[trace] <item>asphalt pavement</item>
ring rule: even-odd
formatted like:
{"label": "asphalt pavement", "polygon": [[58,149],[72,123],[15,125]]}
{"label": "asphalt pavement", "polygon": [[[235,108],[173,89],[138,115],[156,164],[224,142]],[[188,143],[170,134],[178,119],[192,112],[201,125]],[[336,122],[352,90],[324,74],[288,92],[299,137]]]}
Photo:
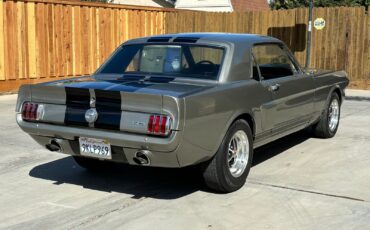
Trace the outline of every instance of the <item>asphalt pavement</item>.
{"label": "asphalt pavement", "polygon": [[332,139],[321,139],[313,138],[306,132],[299,132],[272,143],[255,151],[254,164],[246,184],[241,190],[230,194],[216,194],[206,189],[195,168],[175,169],[168,169],[122,166],[118,165],[105,172],[99,173],[91,173],[77,166],[71,157],[45,150],[19,129],[15,121],[14,110],[16,95],[0,96],[0,229],[143,229],[147,230],[164,229],[228,229],[333,229],[337,230],[360,229],[370,229],[370,101],[344,101],[338,134]]}

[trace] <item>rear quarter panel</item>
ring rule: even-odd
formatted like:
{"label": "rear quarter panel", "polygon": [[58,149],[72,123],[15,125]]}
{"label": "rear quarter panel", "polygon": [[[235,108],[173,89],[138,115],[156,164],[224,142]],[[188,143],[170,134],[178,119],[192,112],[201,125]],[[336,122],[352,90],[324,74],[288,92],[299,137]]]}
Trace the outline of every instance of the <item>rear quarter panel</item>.
{"label": "rear quarter panel", "polygon": [[183,154],[179,155],[179,160],[181,165],[185,165],[193,163],[195,158],[199,162],[210,158],[215,154],[221,143],[229,127],[236,118],[241,115],[247,113],[254,118],[254,127],[250,127],[257,133],[262,132],[261,121],[261,106],[271,100],[270,94],[263,94],[264,90],[259,82],[254,80],[246,80],[232,83],[221,84],[217,87],[200,93],[188,96],[184,98],[185,108],[185,121],[181,146]]}

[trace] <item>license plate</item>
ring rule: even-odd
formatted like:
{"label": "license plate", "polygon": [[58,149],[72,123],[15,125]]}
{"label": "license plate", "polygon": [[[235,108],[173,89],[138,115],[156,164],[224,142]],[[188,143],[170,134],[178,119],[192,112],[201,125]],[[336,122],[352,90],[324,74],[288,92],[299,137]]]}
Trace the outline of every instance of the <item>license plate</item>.
{"label": "license plate", "polygon": [[80,137],[79,140],[80,147],[80,151],[81,155],[105,159],[112,159],[111,154],[111,146],[109,142],[105,140],[90,138]]}

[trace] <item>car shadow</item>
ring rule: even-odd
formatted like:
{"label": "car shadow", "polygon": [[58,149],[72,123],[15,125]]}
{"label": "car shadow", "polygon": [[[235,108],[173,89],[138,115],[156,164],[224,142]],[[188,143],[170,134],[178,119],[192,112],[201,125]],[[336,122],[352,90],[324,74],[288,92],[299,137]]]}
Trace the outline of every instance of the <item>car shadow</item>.
{"label": "car shadow", "polygon": [[252,167],[262,163],[265,161],[270,159],[303,142],[307,140],[313,136],[310,132],[311,131],[303,130],[298,132],[297,132],[284,137],[277,140],[254,150],[253,162]]}
{"label": "car shadow", "polygon": [[72,157],[70,156],[34,167],[28,174],[32,177],[54,181],[54,185],[67,184],[74,184],[85,188],[107,192],[113,192],[131,194],[133,198],[139,199],[143,197],[147,197],[159,199],[174,199],[188,195],[203,188],[201,179],[194,168],[190,167],[179,169],[172,169],[148,167],[133,166],[122,164],[111,164],[109,169],[105,169],[101,171],[89,171],[77,165]]}
{"label": "car shadow", "polygon": [[[200,190],[210,192],[204,184],[198,167],[189,167],[178,169],[171,169],[133,166],[120,164],[114,164],[107,170],[96,172],[87,171],[76,164],[71,156],[33,167],[29,173],[31,177],[54,181],[54,185],[67,184],[72,184],[84,187],[84,188],[108,192],[113,192],[131,194],[133,199],[139,199],[143,197],[148,197],[156,199],[176,199],[190,194]],[[304,132],[299,132],[278,140],[255,150],[255,153],[252,167],[272,158],[277,155],[294,146],[307,140],[310,137]]]}

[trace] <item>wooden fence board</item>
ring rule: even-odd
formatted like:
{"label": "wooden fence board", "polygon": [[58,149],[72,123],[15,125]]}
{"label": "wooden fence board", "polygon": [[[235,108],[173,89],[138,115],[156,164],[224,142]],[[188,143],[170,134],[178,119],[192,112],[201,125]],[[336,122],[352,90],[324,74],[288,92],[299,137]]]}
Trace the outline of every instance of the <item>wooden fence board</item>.
{"label": "wooden fence board", "polygon": [[44,4],[40,3],[36,3],[35,7],[35,11],[37,12],[35,16],[36,16],[35,20],[36,20],[35,24],[36,28],[36,72],[38,78],[42,78],[46,77],[46,76],[43,70],[44,64],[43,62],[44,58],[44,51],[43,53],[44,47],[44,39],[45,41],[44,34],[44,29],[45,29],[43,25],[44,20],[43,16],[44,16],[43,8]]}
{"label": "wooden fence board", "polygon": [[[344,26],[346,22],[346,15],[344,7],[340,7],[339,10],[337,23],[342,26],[339,26],[338,29],[338,44],[345,44],[346,40],[346,27]],[[343,46],[337,46],[336,54],[337,54],[336,64],[336,68],[339,69],[344,69],[345,67],[345,46],[341,45]]]}
{"label": "wooden fence board", "polygon": [[95,45],[96,52],[95,57],[96,57],[95,66],[96,66],[103,61],[101,59],[100,40],[101,42],[100,35],[100,28],[99,24],[100,20],[100,8],[95,8],[95,17],[96,17],[94,21],[92,21],[92,25],[95,26],[95,30],[96,44],[92,44]]}
{"label": "wooden fence board", "polygon": [[[16,47],[16,43],[13,42],[16,41],[16,32],[15,34],[16,29],[16,25],[15,18],[14,16],[16,12],[15,5],[13,2],[5,2],[4,22],[5,26],[4,34],[5,50],[4,54],[5,58],[5,76],[7,80],[16,79],[15,71],[16,63],[16,53],[15,55]],[[7,44],[11,44],[12,45],[7,45]]]}
{"label": "wooden fence board", "polygon": [[37,75],[36,70],[36,24],[35,19],[36,21],[35,14],[35,3],[27,3],[27,34],[28,54],[28,64],[29,72],[28,70],[29,76],[28,74],[29,78],[36,78]]}
{"label": "wooden fence board", "polygon": [[366,79],[365,82],[368,90],[369,89],[370,89],[370,53],[370,18],[369,14],[366,15],[367,21],[366,30],[368,31],[364,33],[367,38],[365,42],[365,56],[367,56],[367,60],[365,57],[366,62],[365,63],[365,69],[367,66],[367,70],[365,72]]}
{"label": "wooden fence board", "polygon": [[47,8],[47,19],[48,17],[47,24],[47,38],[48,48],[47,53],[48,67],[49,77],[55,77],[54,61],[53,57],[54,59],[55,52],[54,54],[55,48],[55,41],[53,35],[54,37],[54,6],[52,5],[48,5]]}
{"label": "wooden fence board", "polygon": [[63,72],[62,54],[61,55],[62,50],[61,35],[62,37],[61,30],[61,19],[58,15],[62,14],[61,9],[62,5],[55,5],[54,8],[54,32],[53,36],[54,36],[55,43],[54,48],[55,46],[54,65],[55,74],[58,78],[59,77],[63,76],[62,70]]}
{"label": "wooden fence board", "polygon": [[90,64],[90,68],[89,72],[91,73],[95,71],[95,70],[98,66],[99,62],[98,63],[97,44],[97,35],[96,16],[96,8],[90,8],[90,17],[91,19],[89,24],[90,26],[89,35],[90,33],[89,40],[91,41],[90,46],[90,58],[89,62]]}
{"label": "wooden fence board", "polygon": [[4,38],[4,29],[5,31],[4,24],[4,2],[2,1],[0,1],[0,81],[5,80],[5,62],[4,51],[5,53],[4,46],[5,45]]}
{"label": "wooden fence board", "polygon": [[364,65],[365,55],[364,57],[365,43],[366,39],[362,39],[364,36],[365,29],[366,23],[365,25],[366,20],[365,15],[366,17],[365,10],[360,8],[359,8],[356,13],[356,17],[358,20],[357,28],[356,35],[357,33],[356,40],[356,49],[355,47],[356,53],[355,60],[362,60],[360,61],[359,61],[356,70],[357,68],[357,74],[360,78],[361,85],[360,88],[365,88],[366,86],[365,82],[361,80],[364,78],[365,73],[364,69],[365,69]]}
{"label": "wooden fence board", "polygon": [[17,11],[16,18],[16,23],[18,26],[16,33],[16,41],[18,49],[16,50],[17,62],[16,77],[20,78],[24,78],[24,74],[23,63],[24,63],[23,58],[23,52],[22,54],[23,49],[22,45],[23,41],[24,28],[23,17],[24,19],[23,12],[23,7],[24,3],[20,2],[16,2],[16,13]]}
{"label": "wooden fence board", "polygon": [[354,65],[352,55],[353,57],[353,52],[349,52],[352,51],[353,51],[355,43],[355,26],[357,22],[351,20],[354,18],[354,9],[352,8],[349,9],[347,9],[348,13],[347,15],[347,19],[349,22],[347,29],[348,38],[346,42],[347,43],[346,46],[347,47],[346,54],[347,62],[346,68],[348,73],[351,78],[351,82],[352,86],[353,84],[357,86],[357,79],[359,77],[354,74],[354,68],[349,68]]}

